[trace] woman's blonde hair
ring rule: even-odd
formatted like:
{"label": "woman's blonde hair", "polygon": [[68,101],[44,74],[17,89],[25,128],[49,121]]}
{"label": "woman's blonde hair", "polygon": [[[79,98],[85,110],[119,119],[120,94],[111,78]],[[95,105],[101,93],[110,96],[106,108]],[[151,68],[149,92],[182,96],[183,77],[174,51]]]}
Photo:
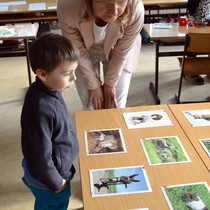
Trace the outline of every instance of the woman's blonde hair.
{"label": "woman's blonde hair", "polygon": [[[136,0],[128,0],[127,5],[123,14],[117,19],[118,21],[124,23],[122,24],[126,24],[134,12],[135,7],[135,3],[134,1]],[[84,12],[82,15],[82,18],[86,21],[94,20],[95,18],[93,9],[92,4],[92,0],[83,0]],[[107,2],[115,2],[118,0],[107,0]]]}

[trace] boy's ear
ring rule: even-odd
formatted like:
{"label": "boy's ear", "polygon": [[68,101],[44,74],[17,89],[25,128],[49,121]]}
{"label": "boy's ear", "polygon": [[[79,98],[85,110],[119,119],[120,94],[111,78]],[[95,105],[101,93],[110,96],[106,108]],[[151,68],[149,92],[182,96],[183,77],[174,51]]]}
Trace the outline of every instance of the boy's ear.
{"label": "boy's ear", "polygon": [[40,78],[39,79],[45,82],[47,79],[46,75],[46,71],[42,69],[37,69],[36,71],[36,75]]}

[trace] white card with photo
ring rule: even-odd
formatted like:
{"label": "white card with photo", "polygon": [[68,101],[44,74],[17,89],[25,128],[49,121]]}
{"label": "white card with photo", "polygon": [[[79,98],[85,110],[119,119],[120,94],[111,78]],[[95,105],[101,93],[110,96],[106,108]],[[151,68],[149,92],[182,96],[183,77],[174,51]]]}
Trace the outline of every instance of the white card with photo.
{"label": "white card with photo", "polygon": [[127,152],[126,149],[123,137],[122,132],[120,128],[114,128],[112,129],[90,130],[84,132],[85,140],[86,151],[86,155],[95,155],[114,154],[123,153]]}
{"label": "white card with photo", "polygon": [[90,179],[91,193],[92,197],[103,196],[109,196],[125,194],[139,193],[143,193],[150,192],[152,191],[144,166],[131,166],[129,167],[108,168],[91,170],[89,171]]}
{"label": "white card with photo", "polygon": [[147,159],[150,166],[151,165],[174,164],[181,163],[191,162],[191,161],[181,142],[178,137],[179,136],[166,136],[162,137],[148,138],[140,139],[140,143],[141,143]]}
{"label": "white card with photo", "polygon": [[190,110],[182,111],[184,115],[192,126],[210,126],[210,109],[205,109],[203,110]]}
{"label": "white card with photo", "polygon": [[133,112],[123,113],[123,116],[128,129],[143,128],[150,127],[169,126],[173,125],[170,119],[167,114],[164,110],[154,110],[152,111]]}
{"label": "white card with photo", "polygon": [[207,183],[205,182],[199,182],[197,183],[191,183],[176,185],[166,186],[162,186],[161,189],[168,204],[170,210],[186,210],[193,209],[195,210],[210,209],[210,189]]}
{"label": "white card with photo", "polygon": [[205,151],[210,158],[210,138],[207,139],[199,139],[199,141]]}

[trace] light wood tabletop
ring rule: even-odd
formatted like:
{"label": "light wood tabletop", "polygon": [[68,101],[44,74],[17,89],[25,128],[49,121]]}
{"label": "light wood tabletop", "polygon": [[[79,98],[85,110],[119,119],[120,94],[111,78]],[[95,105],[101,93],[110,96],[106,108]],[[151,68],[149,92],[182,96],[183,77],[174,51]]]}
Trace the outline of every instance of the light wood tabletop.
{"label": "light wood tabletop", "polygon": [[16,1],[12,1],[6,0],[2,2],[0,2],[0,12],[1,14],[0,19],[0,23],[11,23],[24,22],[28,22],[50,20],[57,20],[57,12],[56,14],[57,8],[57,0],[34,0]]}
{"label": "light wood tabletop", "polygon": [[[32,23],[24,23],[20,24],[16,24],[14,25],[8,24],[4,26],[0,26],[0,40],[7,40],[24,39],[35,39],[37,35],[39,25],[37,24],[39,23],[30,24]],[[6,31],[6,29],[13,30],[11,31],[15,33],[13,34],[7,33],[5,32],[5,35],[1,34],[1,30],[2,31]]]}
{"label": "light wood tabletop", "polygon": [[174,40],[172,41],[184,40],[186,35],[186,33],[210,33],[210,28],[209,26],[205,27],[197,28],[199,27],[192,27],[180,26],[176,23],[172,23],[172,28],[166,29],[160,29],[154,28],[154,24],[150,23],[152,24],[144,24],[144,28],[148,35],[149,35],[150,39],[154,41],[159,40],[167,41]]}
{"label": "light wood tabletop", "polygon": [[[35,11],[48,12],[57,10],[57,0],[33,0],[15,1],[5,0],[2,2],[0,2],[0,5],[5,7],[5,10],[1,10],[1,14],[14,13],[31,13]],[[6,9],[7,6],[7,11]]]}
{"label": "light wood tabletop", "polygon": [[32,81],[31,76],[31,72],[29,60],[29,54],[28,56],[29,48],[29,40],[34,40],[37,36],[39,24],[37,23],[17,23],[13,25],[12,24],[8,24],[4,26],[0,26],[0,40],[4,40],[2,41],[9,40],[14,40],[23,39],[25,48],[21,50],[19,49],[15,50],[9,49],[0,51],[0,57],[7,57],[22,56],[26,56],[27,66],[28,76],[29,84],[30,86]]}
{"label": "light wood tabletop", "polygon": [[186,118],[182,112],[182,111],[193,110],[199,110],[210,109],[210,103],[195,103],[191,104],[179,104],[169,105],[170,108],[177,120],[181,125],[183,129],[188,137],[193,146],[196,150],[198,154],[203,161],[207,168],[208,168],[210,174],[210,158],[207,153],[204,149],[199,141],[199,139],[210,139],[210,128],[209,126],[205,126],[193,127]]}
{"label": "light wood tabletop", "polygon": [[143,0],[144,5],[148,6],[151,5],[157,5],[162,6],[167,5],[182,4],[188,3],[187,2],[187,0]]}
{"label": "light wood tabletop", "polygon": [[[178,23],[172,23],[172,28],[154,28],[154,24],[152,23],[150,24],[144,24],[144,28],[145,32],[149,35],[150,39],[150,40],[155,41],[156,46],[155,59],[155,82],[150,82],[150,89],[154,97],[156,104],[160,104],[162,102],[161,101],[158,95],[159,87],[159,58],[161,57],[176,56],[183,56],[184,47],[186,34],[189,33],[210,33],[210,26],[202,27],[198,28],[198,27],[179,26]],[[164,48],[164,46],[179,46],[177,45],[183,46],[181,50],[173,50],[163,49],[161,51],[159,47]]]}
{"label": "light wood tabletop", "polygon": [[[161,209],[169,209],[169,208],[161,190],[161,186],[166,186],[180,184],[199,182],[207,182],[210,186],[210,179],[209,172],[192,145],[177,121],[167,105],[158,105],[153,106],[147,106],[118,109],[113,109],[75,112],[76,131],[80,147],[79,159],[84,209],[116,210],[125,209],[148,208],[152,210]],[[92,197],[90,187],[90,183],[89,170],[94,169],[113,168],[118,167],[137,166],[140,165],[144,165],[153,192],[128,194],[108,196]],[[162,137],[164,136],[177,136],[180,140],[191,160],[191,162],[175,164],[159,165],[154,166],[149,165],[146,157],[140,142],[140,138],[147,138]],[[84,131],[93,130],[113,129],[114,128],[121,128],[127,151],[126,153],[116,154],[87,156],[85,147]],[[151,111],[154,110],[164,110],[168,115],[173,125],[167,126],[136,129],[127,129],[123,116],[123,112],[130,112]]]}

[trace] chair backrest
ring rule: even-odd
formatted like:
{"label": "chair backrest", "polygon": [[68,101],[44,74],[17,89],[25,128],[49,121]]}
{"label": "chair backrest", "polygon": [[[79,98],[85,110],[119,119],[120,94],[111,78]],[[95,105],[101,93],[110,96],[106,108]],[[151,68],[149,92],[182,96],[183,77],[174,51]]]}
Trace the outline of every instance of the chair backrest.
{"label": "chair backrest", "polygon": [[[210,56],[209,58],[210,52],[210,33],[190,33],[186,35],[186,39],[184,55],[182,66],[182,71],[184,75],[191,75],[206,74],[210,74]],[[197,56],[192,56],[191,57],[192,53]]]}
{"label": "chair backrest", "polygon": [[190,33],[186,35],[186,52],[193,52],[199,54],[199,53],[203,53],[210,54],[210,33]]}

